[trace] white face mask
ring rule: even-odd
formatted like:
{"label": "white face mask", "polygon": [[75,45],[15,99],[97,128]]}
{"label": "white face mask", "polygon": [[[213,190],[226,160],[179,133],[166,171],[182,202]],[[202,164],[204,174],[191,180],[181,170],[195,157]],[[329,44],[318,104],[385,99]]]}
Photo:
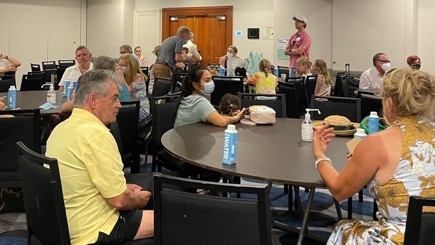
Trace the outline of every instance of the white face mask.
{"label": "white face mask", "polygon": [[204,84],[204,94],[210,94],[214,91],[215,85],[213,81],[214,80],[210,80],[210,81]]}
{"label": "white face mask", "polygon": [[226,56],[227,54],[227,57],[233,57],[233,54],[229,52],[227,52]]}
{"label": "white face mask", "polygon": [[122,66],[121,69],[124,74],[126,73],[126,66]]}
{"label": "white face mask", "polygon": [[389,69],[390,70],[391,65],[390,65],[389,61],[388,63],[383,63],[381,66],[381,67],[386,73]]}

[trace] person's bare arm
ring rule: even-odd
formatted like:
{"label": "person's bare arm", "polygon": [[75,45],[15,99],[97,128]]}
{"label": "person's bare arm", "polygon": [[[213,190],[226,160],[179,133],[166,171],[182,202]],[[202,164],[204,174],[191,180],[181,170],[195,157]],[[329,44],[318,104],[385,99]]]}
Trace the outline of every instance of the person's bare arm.
{"label": "person's bare arm", "polygon": [[218,126],[223,127],[228,125],[229,124],[233,124],[238,122],[244,117],[245,111],[247,109],[243,108],[238,114],[234,116],[230,116],[222,115],[220,114],[216,111],[211,112],[209,116],[207,117],[207,121],[212,124]]}
{"label": "person's bare arm", "polygon": [[110,198],[106,199],[106,200],[110,206],[117,209],[118,210],[131,210],[133,209],[145,207],[150,199],[151,195],[152,194],[148,191],[144,191],[140,189],[142,188],[135,188],[130,185],[128,185],[125,191],[120,195]]}
{"label": "person's bare arm", "polygon": [[178,62],[183,62],[183,63],[189,60],[191,60],[191,57],[186,56],[188,55],[183,55],[179,53],[176,53],[175,56],[175,61]]}
{"label": "person's bare arm", "polygon": [[[14,67],[17,68],[22,65],[21,64],[17,59],[16,59],[10,56],[4,54],[0,54],[0,59],[4,59],[8,60],[10,64],[10,68]],[[16,70],[17,69],[13,70],[16,71]]]}

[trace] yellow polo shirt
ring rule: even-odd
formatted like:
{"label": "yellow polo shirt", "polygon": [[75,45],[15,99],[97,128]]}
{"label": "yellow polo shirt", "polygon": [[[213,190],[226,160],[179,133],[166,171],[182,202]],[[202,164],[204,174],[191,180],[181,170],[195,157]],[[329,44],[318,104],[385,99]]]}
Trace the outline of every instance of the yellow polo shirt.
{"label": "yellow polo shirt", "polygon": [[52,132],[47,142],[46,156],[58,159],[62,187],[71,241],[72,245],[79,244],[87,244],[96,242],[99,231],[109,234],[118,220],[119,212],[115,209],[109,206],[105,199],[117,196],[123,193],[127,187],[123,171],[123,166],[116,142],[109,130],[98,118],[86,110],[74,108],[70,117],[58,125]]}

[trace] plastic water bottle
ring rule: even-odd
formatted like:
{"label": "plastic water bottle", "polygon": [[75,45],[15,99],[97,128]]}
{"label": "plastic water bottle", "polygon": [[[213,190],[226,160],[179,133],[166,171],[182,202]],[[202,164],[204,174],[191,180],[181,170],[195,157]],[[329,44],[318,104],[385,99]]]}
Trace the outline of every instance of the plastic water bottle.
{"label": "plastic water bottle", "polygon": [[48,102],[54,105],[56,104],[56,93],[54,89],[54,85],[52,84],[51,83],[49,90],[47,92],[47,102]]}
{"label": "plastic water bottle", "polygon": [[74,87],[72,82],[70,82],[68,87],[67,94],[67,101],[72,100],[73,98]]}
{"label": "plastic water bottle", "polygon": [[364,129],[362,128],[358,128],[354,135],[354,138],[360,138],[361,140],[368,135],[366,134]]}
{"label": "plastic water bottle", "polygon": [[222,66],[220,66],[219,69],[219,76],[226,76],[226,68]]}
{"label": "plastic water bottle", "polygon": [[274,66],[274,74],[277,78],[279,74],[278,70],[278,67],[276,66]]}
{"label": "plastic water bottle", "polygon": [[224,137],[223,158],[223,163],[227,165],[231,165],[236,163],[237,159],[237,154],[238,134],[235,125],[231,124],[229,124],[224,132]]}
{"label": "plastic water bottle", "polygon": [[64,90],[63,97],[67,97],[68,95],[68,89],[70,85],[72,82],[73,81],[65,80],[64,83]]}
{"label": "plastic water bottle", "polygon": [[320,115],[320,111],[317,109],[308,109],[307,107],[306,111],[305,118],[302,123],[301,130],[301,137],[303,141],[312,141],[313,133],[313,124],[310,118],[310,111],[317,111]]}
{"label": "plastic water bottle", "polygon": [[371,134],[375,133],[379,131],[379,116],[378,116],[376,111],[371,111],[370,114],[368,122],[368,130],[369,134]]}
{"label": "plastic water bottle", "polygon": [[14,85],[12,85],[9,87],[8,94],[8,109],[16,109],[16,89]]}

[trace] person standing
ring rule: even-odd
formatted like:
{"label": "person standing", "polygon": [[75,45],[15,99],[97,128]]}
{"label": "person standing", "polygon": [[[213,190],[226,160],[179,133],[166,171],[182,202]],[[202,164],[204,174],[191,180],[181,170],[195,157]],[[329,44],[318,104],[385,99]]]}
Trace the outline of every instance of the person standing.
{"label": "person standing", "polygon": [[289,77],[297,77],[297,60],[301,57],[309,57],[310,51],[311,42],[311,38],[309,34],[305,31],[307,24],[307,19],[304,15],[294,16],[293,19],[295,22],[295,27],[298,31],[290,37],[287,44],[284,54],[290,56],[289,73]]}
{"label": "person standing", "polygon": [[151,193],[134,184],[127,184],[123,169],[123,165],[116,141],[106,125],[115,121],[121,105],[118,99],[119,76],[115,72],[103,70],[95,70],[84,73],[79,79],[74,101],[74,108],[70,117],[55,127],[47,142],[46,156],[58,159],[64,201],[70,237],[72,245],[81,244],[120,244],[127,241],[154,236],[154,212],[150,210],[142,210],[150,200]]}
{"label": "person standing", "polygon": [[77,81],[80,76],[86,72],[93,69],[93,65],[91,61],[92,54],[90,52],[87,48],[86,46],[80,46],[76,48],[75,53],[76,64],[67,68],[66,69],[59,83],[59,90],[63,92],[64,86],[64,84],[67,80],[72,82]]}
{"label": "person standing", "polygon": [[186,26],[180,26],[177,31],[176,35],[167,38],[162,42],[158,57],[157,58],[153,68],[154,76],[157,77],[168,78],[172,78],[172,71],[176,69],[176,62],[182,62],[184,63],[191,59],[187,56],[183,56],[182,51],[183,45],[190,39],[191,29]]}
{"label": "person standing", "polygon": [[362,73],[360,77],[359,88],[360,89],[380,89],[381,83],[381,81],[386,71],[390,70],[390,61],[385,53],[377,53],[372,57],[373,66]]}
{"label": "person standing", "polygon": [[22,64],[19,61],[12,57],[8,55],[4,54],[0,52],[0,75],[3,75],[4,73],[11,72],[16,72],[18,67]]}

